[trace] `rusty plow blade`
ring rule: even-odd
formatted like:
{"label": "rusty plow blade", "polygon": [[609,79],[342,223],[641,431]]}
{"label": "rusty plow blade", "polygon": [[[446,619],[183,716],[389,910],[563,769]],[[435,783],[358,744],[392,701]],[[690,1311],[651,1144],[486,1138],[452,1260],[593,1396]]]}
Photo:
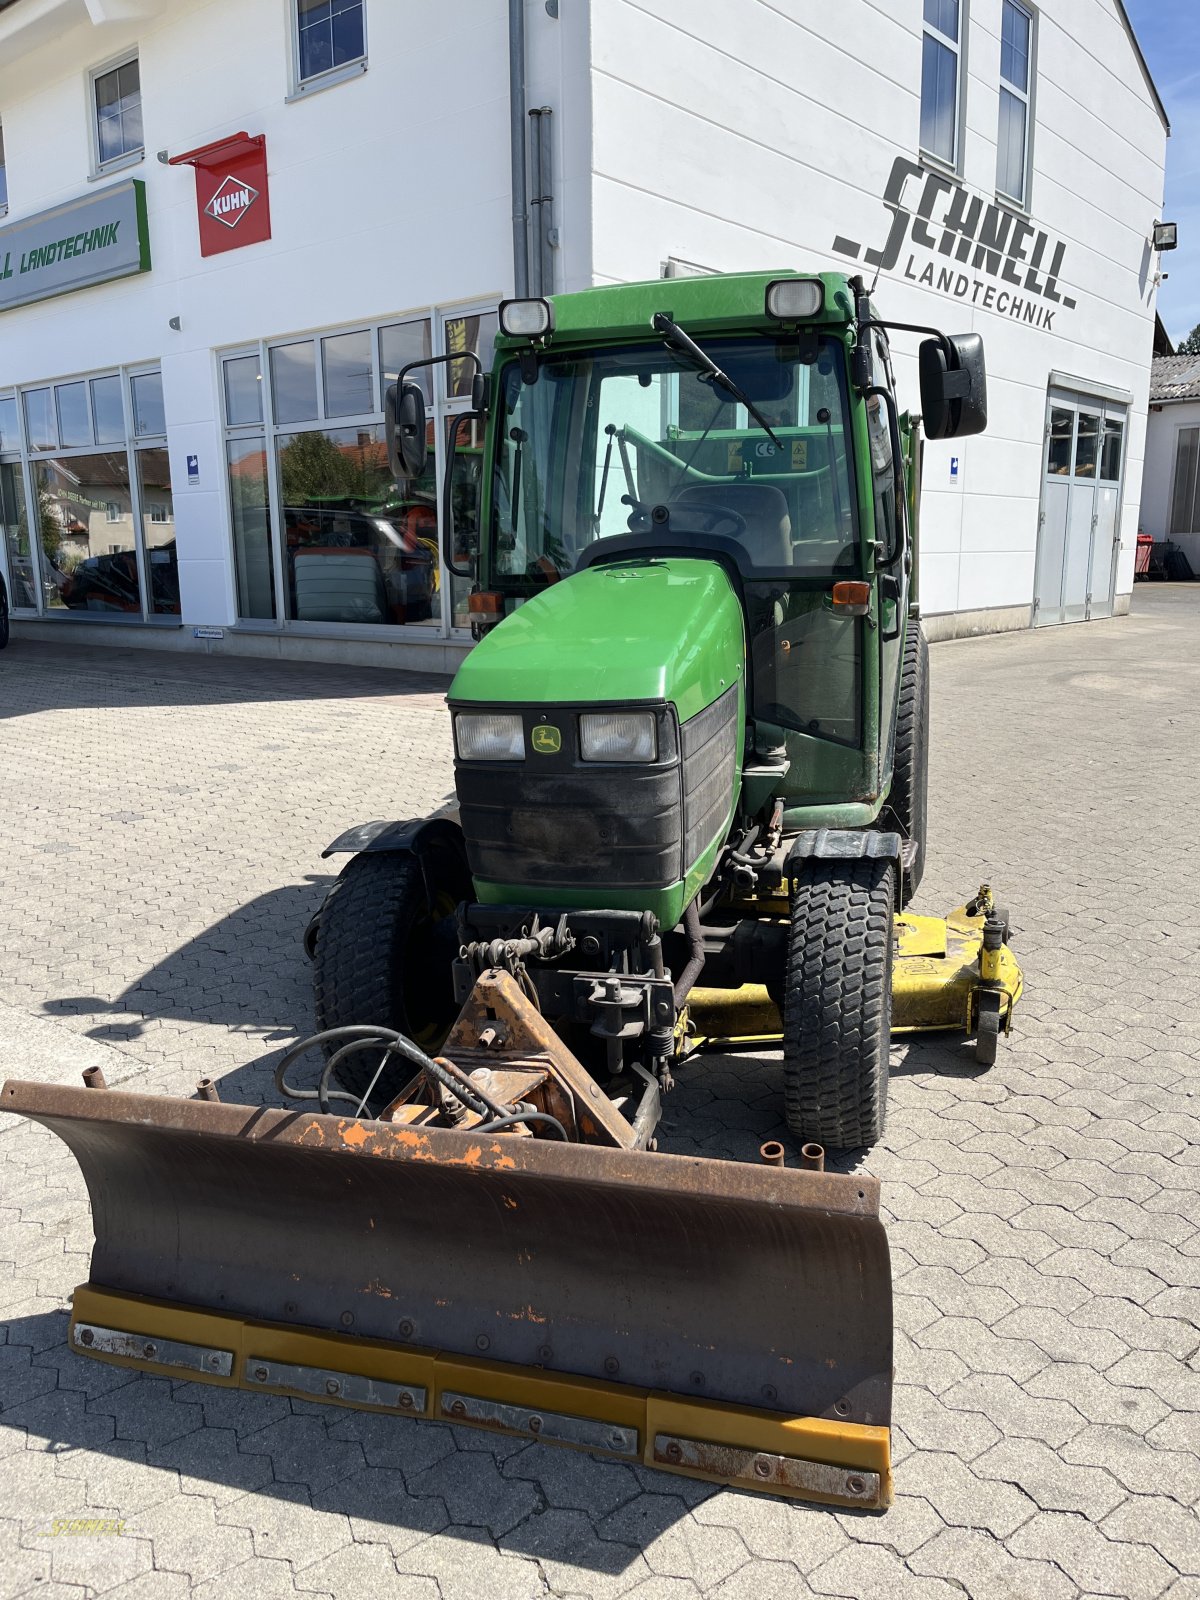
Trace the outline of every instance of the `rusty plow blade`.
{"label": "rusty plow blade", "polygon": [[892,1379],[891,1281],[875,1179],[181,1099],[8,1081],[0,1105],[46,1125],[72,1149],[88,1185],[96,1238],[89,1283],[76,1290],[69,1340],[77,1353],[159,1374],[490,1428],[774,1494],[875,1509],[891,1502],[889,1432]]}

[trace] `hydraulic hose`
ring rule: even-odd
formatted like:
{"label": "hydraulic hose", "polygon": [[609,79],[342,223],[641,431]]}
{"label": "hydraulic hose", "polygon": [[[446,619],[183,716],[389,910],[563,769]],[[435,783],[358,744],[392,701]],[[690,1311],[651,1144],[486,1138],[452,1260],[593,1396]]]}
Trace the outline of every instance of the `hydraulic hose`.
{"label": "hydraulic hose", "polygon": [[676,1007],[682,1006],[702,971],[705,961],[698,896],[689,904],[684,917],[684,925],[689,939],[689,959],[674,986],[674,998]]}

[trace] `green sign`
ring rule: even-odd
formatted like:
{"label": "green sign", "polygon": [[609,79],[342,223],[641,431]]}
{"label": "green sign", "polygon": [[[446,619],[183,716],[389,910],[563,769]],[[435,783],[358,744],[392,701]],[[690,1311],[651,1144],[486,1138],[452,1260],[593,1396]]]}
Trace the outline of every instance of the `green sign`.
{"label": "green sign", "polygon": [[0,312],[109,280],[150,270],[151,263],[144,181],[129,179],[0,229]]}

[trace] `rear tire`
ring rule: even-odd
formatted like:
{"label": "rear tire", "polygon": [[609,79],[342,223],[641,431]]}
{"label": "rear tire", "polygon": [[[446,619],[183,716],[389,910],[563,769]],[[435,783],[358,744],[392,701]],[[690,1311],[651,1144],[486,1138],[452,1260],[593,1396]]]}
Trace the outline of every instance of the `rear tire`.
{"label": "rear tire", "polygon": [[919,620],[911,618],[905,642],[898,703],[892,785],[885,811],[886,823],[916,845],[911,866],[903,873],[901,909],[916,895],[923,874],[927,844],[929,709],[928,647]]}
{"label": "rear tire", "polygon": [[840,1150],[874,1145],[882,1135],[886,1113],[892,1004],[892,966],[895,872],[892,864],[881,860],[828,861],[806,860],[794,880],[783,1013],[785,1110],[788,1127],[797,1138]]}
{"label": "rear tire", "polygon": [[[318,1031],[357,1024],[378,1024],[405,1034],[430,1054],[437,1052],[456,1016],[451,965],[457,951],[453,923],[454,898],[444,895],[431,907],[420,862],[412,855],[379,853],[353,856],[327,895],[316,922],[313,956],[315,1009]],[[378,1053],[364,1050],[339,1066],[337,1076],[347,1091],[360,1096],[367,1092],[379,1061]],[[412,1076],[411,1068],[390,1065],[377,1082],[373,1098],[394,1096]]]}

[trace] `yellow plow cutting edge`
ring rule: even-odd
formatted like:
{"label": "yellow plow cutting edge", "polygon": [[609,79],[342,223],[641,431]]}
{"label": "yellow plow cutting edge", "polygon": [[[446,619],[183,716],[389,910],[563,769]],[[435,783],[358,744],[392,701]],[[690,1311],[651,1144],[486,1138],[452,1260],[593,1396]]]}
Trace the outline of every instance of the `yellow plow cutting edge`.
{"label": "yellow plow cutting edge", "polygon": [[[1011,1032],[1013,1010],[1023,991],[1023,973],[1006,943],[996,951],[984,950],[984,914],[972,914],[962,905],[943,919],[904,912],[896,916],[892,987],[893,995],[892,1034],[938,1031],[974,1032],[978,1023],[980,994],[989,988],[999,999],[1001,1032]],[[722,1045],[777,1045],[783,1030],[778,1009],[764,985],[747,984],[737,989],[693,988],[688,1000],[692,1048],[719,1049]]]}
{"label": "yellow plow cutting edge", "polygon": [[72,1148],[88,1187],[96,1237],[89,1282],[76,1290],[69,1339],[79,1354],[164,1375],[489,1428],[779,1495],[875,1509],[891,1503],[892,1283],[877,1180],[859,1177],[112,1091],[8,1081],[0,1107],[43,1123]]}

